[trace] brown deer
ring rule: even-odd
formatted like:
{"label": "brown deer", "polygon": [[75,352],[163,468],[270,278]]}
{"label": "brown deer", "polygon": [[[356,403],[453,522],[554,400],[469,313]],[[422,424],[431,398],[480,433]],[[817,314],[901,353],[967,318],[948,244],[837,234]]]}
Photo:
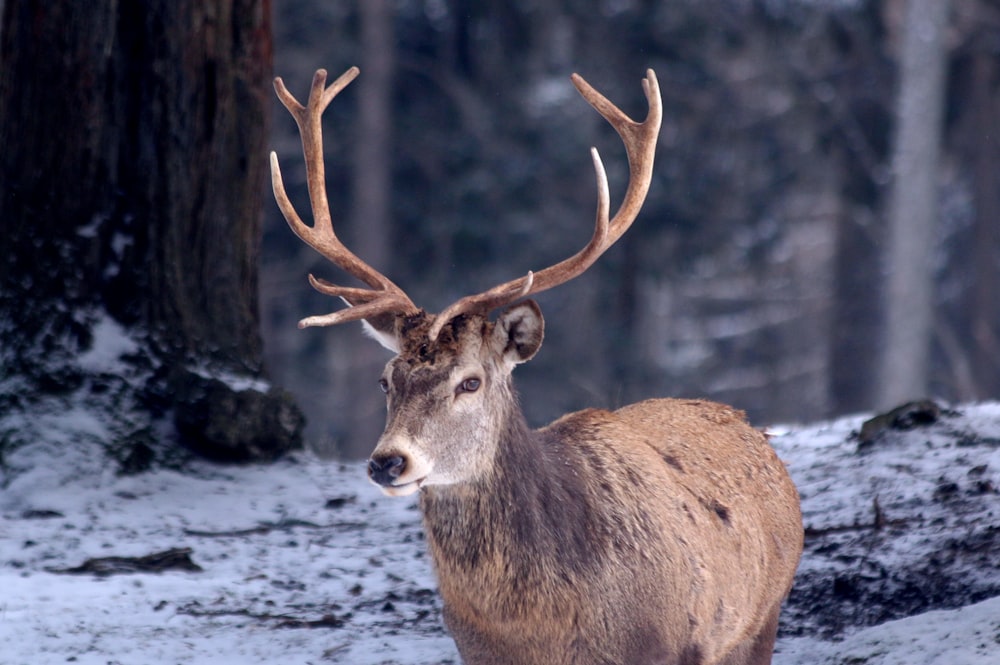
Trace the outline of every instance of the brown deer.
{"label": "brown deer", "polygon": [[275,154],[271,154],[272,182],[277,202],[295,234],[368,288],[343,287],[309,276],[316,290],[345,299],[349,308],[301,320],[300,327],[363,320],[376,339],[398,355],[388,362],[379,384],[387,396],[387,425],[368,463],[369,478],[391,497],[419,493],[419,502],[444,604],[444,620],[468,664],[763,664],[771,660],[781,603],[790,589],[804,540],[797,490],[763,434],[748,425],[740,411],[703,400],[653,399],[611,411],[591,409],[569,414],[538,430],[528,428],[510,378],[514,366],[532,358],[543,342],[543,318],[536,302],[523,299],[579,276],[626,231],[638,213],[649,187],[662,106],[653,71],[641,82],[650,108],[646,120],[637,124],[577,75],[571,79],[584,98],[613,126],[625,144],[631,173],[623,204],[610,221],[607,178],[596,150],[591,151],[599,185],[596,230],[584,249],[560,263],[462,299],[435,316],[416,307],[400,288],[344,247],[334,233],[324,185],[321,115],[328,104],[359,72],[352,67],[327,89],[325,70],[316,72],[307,104],[303,107],[276,78],[276,93],[297,121],[302,138],[314,224],[304,225],[285,193]]}

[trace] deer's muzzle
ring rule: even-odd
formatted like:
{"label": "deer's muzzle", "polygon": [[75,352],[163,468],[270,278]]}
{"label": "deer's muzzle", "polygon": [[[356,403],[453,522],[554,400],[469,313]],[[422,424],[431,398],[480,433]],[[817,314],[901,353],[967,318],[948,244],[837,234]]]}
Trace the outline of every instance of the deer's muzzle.
{"label": "deer's muzzle", "polygon": [[431,472],[432,466],[420,454],[413,452],[405,452],[397,446],[388,446],[380,452],[380,445],[371,456],[368,462],[368,476],[373,483],[379,486],[384,493],[390,496],[405,496],[416,492]]}

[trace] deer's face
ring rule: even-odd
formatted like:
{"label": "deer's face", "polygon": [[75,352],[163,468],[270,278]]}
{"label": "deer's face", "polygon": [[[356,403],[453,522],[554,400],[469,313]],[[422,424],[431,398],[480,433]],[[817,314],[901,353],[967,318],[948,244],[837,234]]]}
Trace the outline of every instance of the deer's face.
{"label": "deer's face", "polygon": [[412,330],[395,332],[398,355],[387,364],[380,383],[387,399],[387,425],[369,461],[368,472],[371,480],[390,496],[406,496],[426,485],[445,485],[472,481],[489,472],[501,434],[514,403],[510,377],[514,366],[531,358],[541,345],[543,330],[542,316],[535,302],[527,301],[507,308],[494,324],[479,316],[461,317],[442,332],[435,343],[427,343],[426,326],[416,325]]}

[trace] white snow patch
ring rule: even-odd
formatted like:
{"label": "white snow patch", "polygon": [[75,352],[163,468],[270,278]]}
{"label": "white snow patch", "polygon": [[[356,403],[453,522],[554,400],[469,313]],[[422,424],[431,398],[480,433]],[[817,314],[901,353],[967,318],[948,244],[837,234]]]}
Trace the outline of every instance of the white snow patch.
{"label": "white snow patch", "polygon": [[190,368],[194,373],[203,378],[217,380],[222,382],[234,392],[237,393],[249,390],[263,393],[267,393],[270,389],[271,385],[269,381],[224,370],[222,371],[203,366],[195,366]]}
{"label": "white snow patch", "polygon": [[[165,471],[132,477],[105,476],[95,483],[62,482],[66,473],[32,473],[17,477],[0,496],[0,661],[7,663],[207,663],[218,664],[339,662],[346,663],[401,663],[458,662],[454,645],[441,629],[431,567],[419,542],[419,516],[412,501],[384,500],[366,480],[361,465],[336,468],[307,458],[268,466],[228,469],[196,464],[194,475]],[[77,567],[93,557],[141,556],[178,547],[192,548],[191,559],[205,571],[118,575],[105,578],[53,573],[52,569]],[[282,620],[320,621],[325,615],[338,618],[344,627],[281,628]],[[413,624],[413,634],[397,635],[399,625]],[[37,459],[39,466],[58,466],[59,460]],[[330,498],[340,499],[340,508],[325,508]]]}
{"label": "white snow patch", "polygon": [[89,224],[77,228],[77,235],[84,238],[95,238],[100,228],[107,219],[107,218],[99,214],[93,216]]}
{"label": "white snow patch", "polygon": [[96,321],[92,326],[93,343],[90,349],[82,353],[77,360],[79,367],[84,370],[97,373],[112,373],[123,375],[129,373],[127,366],[121,360],[122,356],[135,353],[139,350],[139,346],[122,326],[106,315]]}

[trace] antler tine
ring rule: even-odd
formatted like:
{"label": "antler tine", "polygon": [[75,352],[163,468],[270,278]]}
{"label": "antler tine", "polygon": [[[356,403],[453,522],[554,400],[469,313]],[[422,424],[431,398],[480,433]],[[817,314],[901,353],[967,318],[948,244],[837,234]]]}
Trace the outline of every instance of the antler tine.
{"label": "antler tine", "polygon": [[543,270],[502,284],[482,293],[466,297],[454,303],[437,316],[430,330],[430,339],[435,339],[444,325],[459,315],[472,311],[487,312],[532,294],[547,290],[572,279],[585,271],[628,230],[640,211],[651,182],[656,143],[662,119],[662,105],[658,83],[654,72],[650,68],[641,83],[648,105],[647,117],[641,124],[633,120],[577,74],[571,76],[572,82],[587,102],[611,124],[624,143],[628,158],[630,177],[623,201],[613,218],[609,220],[610,198],[606,172],[596,148],[591,149],[598,189],[598,205],[594,233],[586,246],[573,256]]}
{"label": "antler tine", "polygon": [[415,313],[418,309],[399,287],[344,246],[334,231],[325,185],[325,167],[323,157],[322,114],[330,103],[361,71],[356,67],[351,67],[327,88],[326,83],[327,71],[320,68],[314,75],[307,103],[304,107],[287,89],[280,77],[275,78],[274,85],[277,96],[295,120],[301,137],[306,168],[309,197],[314,219],[312,226],[305,224],[295,210],[286,193],[276,153],[270,155],[272,187],[276,201],[289,226],[298,237],[333,263],[371,288],[367,289],[340,286],[309,276],[310,284],[322,293],[341,297],[351,308],[325,315],[308,317],[299,322],[299,327],[326,326],[360,319],[383,312]]}

